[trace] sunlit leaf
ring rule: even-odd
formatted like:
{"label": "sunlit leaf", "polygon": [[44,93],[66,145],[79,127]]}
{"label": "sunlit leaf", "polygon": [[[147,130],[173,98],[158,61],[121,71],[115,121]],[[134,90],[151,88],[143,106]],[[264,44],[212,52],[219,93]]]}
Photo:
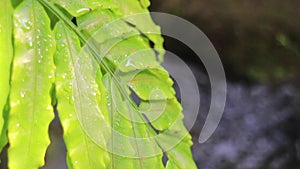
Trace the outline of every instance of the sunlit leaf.
{"label": "sunlit leaf", "polygon": [[[122,76],[121,74],[121,78],[128,79],[128,80],[127,84],[131,87],[140,98],[144,100],[162,100],[168,98],[174,98],[175,94],[175,90],[172,88],[173,82],[169,77],[169,75],[166,71],[158,69],[146,69],[144,70],[136,72],[138,73],[132,72],[128,73]],[[128,76],[132,78],[129,79]],[[131,74],[133,73],[134,75]]]}
{"label": "sunlit leaf", "polygon": [[13,52],[12,43],[12,20],[13,10],[10,3],[10,0],[2,0],[0,2],[0,6],[3,8],[0,12],[0,76],[1,80],[0,87],[0,152],[7,141],[6,136],[6,130],[4,124],[4,110],[5,104],[6,104],[10,86],[9,87],[10,73],[10,69]]}
{"label": "sunlit leaf", "polygon": [[52,0],[54,3],[59,5],[64,8],[71,14],[75,17],[82,15],[90,11],[98,8],[105,9],[114,9],[116,4],[112,3],[112,0]]}
{"label": "sunlit leaf", "polygon": [[[57,44],[57,50],[55,56],[55,63],[57,67],[56,74],[56,92],[58,103],[57,107],[60,119],[61,120],[64,132],[64,138],[68,152],[68,165],[74,169],[85,168],[94,169],[101,168],[105,168],[109,159],[107,152],[96,144],[90,138],[82,127],[90,127],[85,124],[80,124],[79,118],[89,120],[96,120],[101,126],[100,119],[98,122],[96,115],[98,114],[104,117],[104,111],[107,114],[106,106],[102,107],[98,104],[100,101],[105,103],[102,99],[97,96],[102,95],[106,95],[101,93],[93,82],[86,80],[90,78],[85,77],[82,80],[82,75],[87,76],[94,74],[91,78],[96,84],[95,79],[94,69],[89,69],[92,60],[88,57],[82,57],[83,53],[80,44],[79,40],[75,33],[66,27],[63,23],[59,22],[55,28],[55,33]],[[95,125],[95,131],[101,134],[101,131],[98,131],[99,126]],[[89,90],[93,93],[84,96],[78,93],[86,94]],[[86,64],[87,68],[79,68],[78,65],[85,66],[80,64]],[[83,106],[78,108],[75,104]],[[92,114],[92,113],[96,113],[90,116],[87,114]],[[80,116],[77,114],[83,114]]]}
{"label": "sunlit leaf", "polygon": [[[120,94],[116,85],[107,74],[103,79],[105,86],[107,90],[108,98],[108,106],[110,114],[110,120],[112,124],[112,135],[109,144],[112,148],[110,168],[123,168],[123,166],[130,168],[164,168],[161,158],[162,158],[162,152],[159,148],[155,143],[153,139],[149,139],[149,137],[154,136],[147,128],[144,124],[135,123],[131,118],[136,112],[130,110],[130,109]],[[140,140],[140,138],[144,140]],[[151,156],[147,155],[151,154]]]}
{"label": "sunlit leaf", "polygon": [[14,58],[11,83],[10,102],[11,109],[9,117],[8,135],[10,146],[8,151],[9,167],[13,169],[36,168],[44,164],[44,157],[47,148],[50,142],[48,134],[48,127],[54,116],[53,109],[51,105],[51,98],[50,94],[54,77],[54,65],[53,61],[54,45],[53,37],[50,27],[50,21],[43,7],[35,0],[24,0],[17,8],[14,13],[14,47],[15,51]]}
{"label": "sunlit leaf", "polygon": [[128,22],[136,26],[136,28],[145,34],[150,40],[154,42],[154,46],[155,48],[159,53],[158,57],[162,62],[164,53],[163,43],[163,39],[160,34],[161,34],[160,27],[155,24],[152,19],[147,8],[150,4],[149,0],[116,0],[119,8],[123,11],[123,15],[127,17],[123,18]]}

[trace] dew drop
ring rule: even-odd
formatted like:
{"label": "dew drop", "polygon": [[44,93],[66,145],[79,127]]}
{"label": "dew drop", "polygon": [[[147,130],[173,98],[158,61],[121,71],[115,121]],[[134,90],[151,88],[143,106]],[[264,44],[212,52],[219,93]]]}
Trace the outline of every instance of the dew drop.
{"label": "dew drop", "polygon": [[57,33],[56,35],[56,39],[59,40],[62,38],[62,34],[61,33]]}
{"label": "dew drop", "polygon": [[23,99],[25,96],[25,92],[21,92],[20,95]]}
{"label": "dew drop", "polygon": [[31,62],[32,61],[28,58],[24,58],[23,61],[24,64]]}
{"label": "dew drop", "polygon": [[[41,46],[41,42],[39,40],[37,43],[38,48],[39,47]],[[40,51],[39,52],[40,54]]]}
{"label": "dew drop", "polygon": [[81,14],[85,13],[91,10],[88,8],[80,8],[82,9],[78,9],[76,12],[76,13]]}
{"label": "dew drop", "polygon": [[136,65],[133,64],[131,59],[128,59],[128,60],[125,66],[127,67],[132,66],[134,67]]}
{"label": "dew drop", "polygon": [[62,76],[63,79],[65,79],[67,75],[66,73],[63,73]]}
{"label": "dew drop", "polygon": [[60,44],[62,45],[58,45],[57,48],[59,50],[63,50],[65,48],[65,44]]}
{"label": "dew drop", "polygon": [[33,47],[33,42],[31,41],[29,41],[29,47]]}
{"label": "dew drop", "polygon": [[24,20],[22,22],[22,29],[27,32],[31,30],[32,26],[32,23],[30,21]]}
{"label": "dew drop", "polygon": [[11,102],[11,107],[14,107],[18,105],[19,103],[20,105],[20,100],[15,101],[17,102]]}

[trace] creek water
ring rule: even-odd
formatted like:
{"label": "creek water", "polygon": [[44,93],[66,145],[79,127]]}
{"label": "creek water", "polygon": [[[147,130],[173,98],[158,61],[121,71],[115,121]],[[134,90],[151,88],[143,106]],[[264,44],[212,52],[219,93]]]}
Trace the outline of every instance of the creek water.
{"label": "creek water", "polygon": [[210,139],[206,142],[202,144],[198,143],[199,132],[203,125],[206,117],[210,102],[210,88],[207,76],[199,71],[194,65],[194,73],[197,72],[197,80],[200,87],[201,105],[197,121],[191,131],[194,140],[193,153],[199,169],[292,169],[300,169],[300,100],[299,89],[293,84],[280,84],[275,87],[263,84],[249,84],[238,82],[227,82],[227,100],[223,116],[217,129]]}

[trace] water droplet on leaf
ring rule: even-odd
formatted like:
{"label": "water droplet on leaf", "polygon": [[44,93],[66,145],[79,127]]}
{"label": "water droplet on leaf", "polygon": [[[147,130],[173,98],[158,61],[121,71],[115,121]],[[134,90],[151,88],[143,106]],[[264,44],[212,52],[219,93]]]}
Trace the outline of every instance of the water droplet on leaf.
{"label": "water droplet on leaf", "polygon": [[82,9],[78,9],[76,12],[76,13],[81,14],[85,13],[91,10],[89,9],[91,8],[80,8]]}
{"label": "water droplet on leaf", "polygon": [[57,33],[56,35],[56,39],[59,40],[62,38],[62,34],[61,33]]}
{"label": "water droplet on leaf", "polygon": [[22,22],[22,29],[26,32],[30,31],[32,27],[32,23],[30,21],[24,20]]}
{"label": "water droplet on leaf", "polygon": [[23,99],[25,96],[25,92],[21,92],[20,95]]}

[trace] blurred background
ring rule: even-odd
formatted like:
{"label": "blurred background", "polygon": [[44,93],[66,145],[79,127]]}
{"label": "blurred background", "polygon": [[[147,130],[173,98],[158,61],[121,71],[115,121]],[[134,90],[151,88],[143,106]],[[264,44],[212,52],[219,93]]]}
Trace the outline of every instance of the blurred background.
{"label": "blurred background", "polygon": [[[199,58],[186,46],[180,42],[165,36],[165,45],[166,49],[180,56],[191,68],[197,80],[201,96],[200,110],[197,121],[191,131],[194,143],[192,149],[197,166],[201,169],[300,169],[300,47],[300,0],[294,0],[174,0],[152,0],[150,11],[170,13],[184,18],[198,26],[209,38],[217,50],[223,63],[227,79],[227,101],[223,117],[216,131],[208,141],[202,144],[197,141],[205,120],[210,104],[210,84],[205,70]],[[57,118],[50,126],[51,145],[47,152],[45,169],[66,169],[65,148],[62,138],[62,130]],[[5,160],[6,156],[1,158]]]}
{"label": "blurred background", "polygon": [[224,115],[216,131],[208,141],[202,144],[198,143],[199,134],[205,121],[210,104],[210,83],[205,70],[199,58],[186,46],[180,42],[165,36],[165,45],[166,49],[180,56],[191,68],[196,78],[200,91],[201,100],[198,118],[191,132],[194,142],[192,150],[199,169],[300,169],[300,49],[300,1],[294,0],[214,0],[152,0],[151,12],[164,12],[176,15],[186,19],[194,24],[207,35],[217,50],[223,63],[227,79],[227,100]]}

